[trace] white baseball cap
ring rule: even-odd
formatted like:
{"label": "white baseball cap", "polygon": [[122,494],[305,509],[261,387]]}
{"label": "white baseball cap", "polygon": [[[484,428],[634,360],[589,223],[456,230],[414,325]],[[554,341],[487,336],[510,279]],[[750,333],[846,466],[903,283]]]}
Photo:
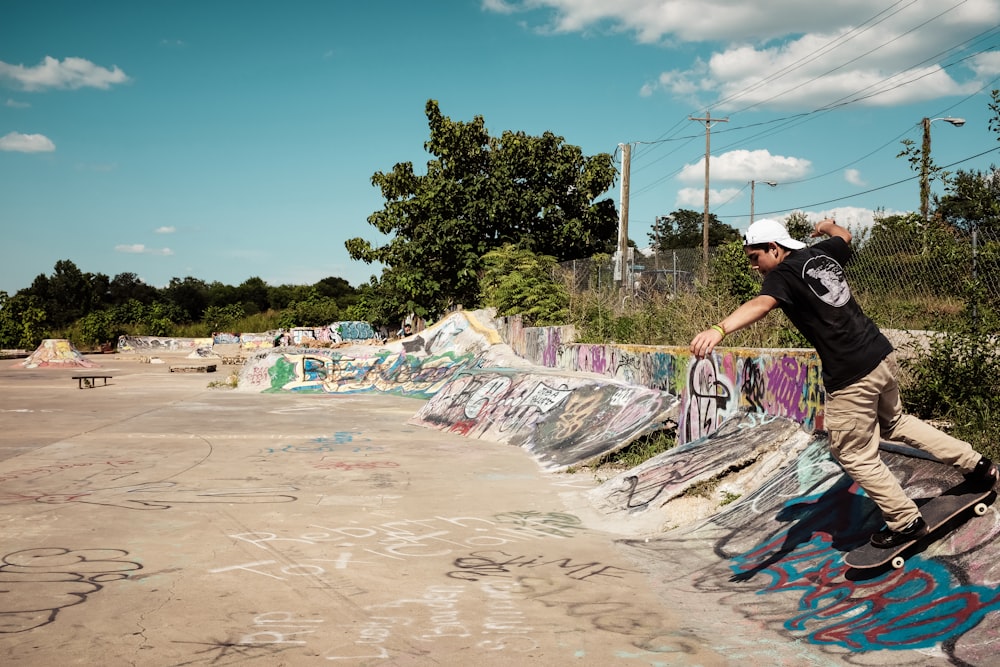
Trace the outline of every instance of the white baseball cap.
{"label": "white baseball cap", "polygon": [[805,248],[806,244],[791,237],[783,224],[777,220],[764,218],[751,224],[744,235],[745,245],[753,245],[773,242],[787,249],[795,250]]}

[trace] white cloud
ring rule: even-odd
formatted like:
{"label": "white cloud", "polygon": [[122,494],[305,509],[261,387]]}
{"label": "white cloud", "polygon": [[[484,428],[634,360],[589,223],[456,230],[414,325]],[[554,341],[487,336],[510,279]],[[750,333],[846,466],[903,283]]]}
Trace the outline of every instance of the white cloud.
{"label": "white cloud", "polygon": [[993,77],[1000,73],[1000,50],[994,50],[975,56],[972,60],[971,66],[978,77],[985,78]]}
{"label": "white cloud", "polygon": [[[1000,0],[972,0],[944,5],[926,2],[897,3],[881,11],[866,0],[842,0],[813,4],[798,0],[619,0],[613,4],[603,0],[483,0],[483,9],[500,13],[538,11],[548,22],[543,31],[558,33],[592,31],[596,29],[630,34],[640,43],[671,47],[680,44],[722,44],[715,53],[687,68],[670,70],[640,87],[639,95],[648,96],[658,89],[700,107],[710,105],[720,111],[745,108],[816,109],[851,99],[866,105],[888,106],[976,92],[1000,70],[1000,52],[994,50],[962,60],[956,46],[972,42],[988,26],[1000,25]],[[957,65],[944,69],[945,62]]]}
{"label": "white cloud", "polygon": [[26,153],[47,152],[51,152],[55,151],[55,144],[48,138],[40,134],[24,134],[16,132],[11,132],[0,138],[0,151],[22,152]]}
{"label": "white cloud", "polygon": [[[872,210],[858,207],[839,207],[820,211],[806,212],[807,219],[811,222],[816,222],[828,217],[833,218],[841,225],[855,231],[870,228],[875,223],[876,212]],[[907,212],[885,210],[878,213],[880,217],[903,214]]]}
{"label": "white cloud", "polygon": [[120,244],[115,246],[115,251],[130,254],[145,254],[165,256],[169,256],[174,254],[172,250],[168,248],[149,248],[142,244]]}
{"label": "white cloud", "polygon": [[0,61],[0,80],[6,79],[16,82],[24,91],[37,91],[51,88],[64,89],[76,89],[88,87],[108,89],[113,85],[128,82],[130,78],[116,66],[111,69],[103,68],[83,58],[69,57],[61,61],[50,56],[46,56],[41,63],[33,67],[26,67],[22,65],[13,65]]}
{"label": "white cloud", "polygon": [[156,234],[171,234],[176,231],[176,227],[172,226],[161,226],[154,230]]}
{"label": "white cloud", "polygon": [[846,169],[844,173],[845,180],[850,184],[858,186],[863,186],[867,184],[862,178],[858,169]]}
{"label": "white cloud", "polygon": [[[695,188],[683,188],[678,191],[675,205],[678,207],[696,210],[703,211],[704,207],[704,188]],[[709,187],[709,196],[710,208],[720,205],[729,201],[739,194],[740,188],[733,188],[713,189]]]}
{"label": "white cloud", "polygon": [[5,103],[5,106],[9,108],[30,108],[31,105],[29,103],[17,101],[13,99],[8,98]]}
{"label": "white cloud", "polygon": [[[767,150],[735,150],[710,158],[710,177],[713,182],[738,182],[747,183],[751,180],[780,182],[784,181],[799,180],[809,173],[812,163],[807,159],[773,155]],[[684,183],[693,183],[704,182],[704,157],[696,163],[685,165],[677,178]]]}

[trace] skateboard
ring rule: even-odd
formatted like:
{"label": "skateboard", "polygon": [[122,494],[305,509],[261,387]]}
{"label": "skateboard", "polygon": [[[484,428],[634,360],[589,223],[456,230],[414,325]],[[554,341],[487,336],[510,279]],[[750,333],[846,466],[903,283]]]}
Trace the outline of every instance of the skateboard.
{"label": "skateboard", "polygon": [[919,508],[928,528],[929,533],[891,548],[876,547],[868,542],[852,550],[845,555],[844,562],[850,567],[857,569],[867,569],[881,567],[889,562],[894,569],[902,568],[905,562],[905,551],[918,542],[935,539],[934,532],[950,521],[971,508],[973,515],[982,516],[987,512],[988,506],[997,498],[995,489],[973,489],[963,482],[926,502]]}

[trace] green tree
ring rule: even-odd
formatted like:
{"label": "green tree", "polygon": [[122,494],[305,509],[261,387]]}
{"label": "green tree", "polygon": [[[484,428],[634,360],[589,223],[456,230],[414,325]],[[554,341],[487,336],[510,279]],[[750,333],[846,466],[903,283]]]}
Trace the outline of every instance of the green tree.
{"label": "green tree", "polygon": [[9,298],[6,294],[0,291],[0,347],[5,347],[34,350],[42,340],[48,336],[47,322],[49,318],[42,305],[41,299],[25,290],[21,291]]}
{"label": "green tree", "polygon": [[283,310],[279,319],[279,327],[290,328],[295,326],[314,327],[327,325],[340,319],[340,309],[335,299],[320,296],[316,289],[311,289],[306,299],[291,303],[287,308]]}
{"label": "green tree", "polygon": [[975,171],[959,171],[945,182],[945,194],[940,197],[935,195],[934,200],[937,213],[945,222],[968,234],[974,229],[1000,231],[1000,172],[993,166],[989,172]]}
{"label": "green tree", "polygon": [[[679,209],[667,215],[656,217],[652,230],[648,235],[656,252],[676,249],[699,248],[703,246],[704,236],[704,214],[688,209]],[[740,234],[738,230],[720,221],[715,215],[710,213],[709,218],[709,246],[716,247],[728,242],[740,239]]]}
{"label": "green tree", "polygon": [[282,284],[277,286],[270,287],[268,293],[269,307],[275,310],[282,310],[288,307],[292,303],[307,298],[310,290],[309,286]]}
{"label": "green tree", "polygon": [[206,308],[203,317],[203,322],[212,333],[217,332],[232,331],[236,323],[247,315],[240,303],[232,303],[224,306],[210,306]]}
{"label": "green tree", "polygon": [[386,201],[383,209],[372,214],[367,221],[391,240],[377,248],[363,238],[353,238],[344,243],[353,259],[383,264],[383,271],[359,297],[358,307],[372,313],[371,319],[386,317],[389,322],[410,312],[423,316],[435,316],[453,305],[477,306],[480,295],[479,276],[482,255],[509,242],[561,261],[611,251],[617,231],[617,213],[611,199],[598,200],[611,186],[616,178],[611,155],[604,153],[589,157],[549,131],[538,137],[506,130],[499,139],[490,136],[480,115],[469,122],[456,122],[441,114],[437,101],[429,100],[425,108],[431,136],[423,146],[432,156],[423,175],[415,174],[412,163],[397,163],[390,173],[378,172],[371,179]]}
{"label": "green tree", "polygon": [[527,249],[506,244],[501,248],[490,251],[483,258],[483,271],[480,281],[483,304],[496,308],[497,314],[503,316],[521,314],[526,326],[542,326],[565,323],[569,315],[569,293],[562,281],[558,278],[558,264],[553,256],[538,255]]}
{"label": "green tree", "polygon": [[114,305],[124,304],[133,299],[142,304],[149,304],[157,298],[157,289],[146,284],[134,273],[119,273],[110,281],[109,288],[110,303]]}
{"label": "green tree", "polygon": [[721,292],[735,298],[740,304],[756,296],[760,292],[761,281],[760,277],[751,267],[741,240],[732,240],[718,247],[711,260],[712,270],[710,274],[712,281]]}
{"label": "green tree", "polygon": [[114,320],[114,310],[98,310],[89,312],[77,321],[78,329],[80,333],[80,343],[87,346],[94,346],[115,340],[125,331]]}
{"label": "green tree", "polygon": [[262,279],[258,277],[251,277],[246,280],[237,287],[235,291],[236,298],[241,305],[246,314],[250,315],[265,311],[269,308],[269,289],[267,283]]}
{"label": "green tree", "polygon": [[182,280],[175,277],[171,279],[168,285],[163,291],[169,302],[176,306],[182,314],[179,319],[172,320],[176,323],[182,320],[187,321],[200,320],[208,302],[208,287],[205,281],[188,276]]}
{"label": "green tree", "polygon": [[810,240],[814,227],[809,221],[805,213],[799,211],[795,211],[787,216],[784,222],[786,228],[792,238],[801,241],[806,242]]}
{"label": "green tree", "polygon": [[43,309],[48,318],[44,325],[54,328],[62,328],[91,311],[110,301],[109,292],[110,284],[106,275],[83,273],[71,260],[60,260],[55,263],[53,274],[47,278],[43,273],[37,276],[30,287],[23,291],[28,295],[36,297],[39,301],[38,307]]}

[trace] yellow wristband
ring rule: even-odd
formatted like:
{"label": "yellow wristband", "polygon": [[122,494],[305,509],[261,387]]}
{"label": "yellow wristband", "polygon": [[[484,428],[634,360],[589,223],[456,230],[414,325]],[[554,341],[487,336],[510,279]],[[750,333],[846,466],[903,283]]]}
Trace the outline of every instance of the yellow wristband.
{"label": "yellow wristband", "polygon": [[725,329],[719,324],[715,324],[710,327],[710,329],[717,331],[724,339],[727,335]]}

